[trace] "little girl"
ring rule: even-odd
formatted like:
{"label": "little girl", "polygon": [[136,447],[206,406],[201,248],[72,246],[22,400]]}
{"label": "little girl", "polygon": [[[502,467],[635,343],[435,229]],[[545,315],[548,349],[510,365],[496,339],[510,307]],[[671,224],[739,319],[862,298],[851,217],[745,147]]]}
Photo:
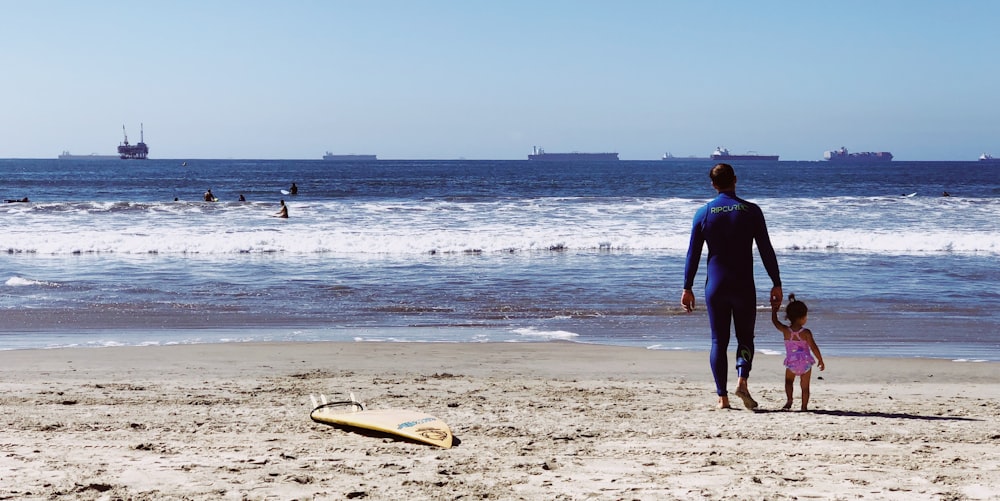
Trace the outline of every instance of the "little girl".
{"label": "little girl", "polygon": [[[790,409],[792,404],[794,378],[797,374],[800,378],[802,397],[801,411],[807,411],[809,396],[809,388],[812,365],[818,360],[818,366],[821,371],[825,370],[825,365],[820,351],[813,338],[812,332],[804,327],[807,321],[808,309],[804,303],[795,299],[794,294],[789,294],[789,303],[786,308],[786,317],[791,324],[787,326],[780,322],[777,315],[780,308],[780,303],[772,305],[772,321],[775,327],[783,333],[786,349],[785,368],[785,391],[787,399],[783,409]],[[811,354],[815,354],[815,360]]]}

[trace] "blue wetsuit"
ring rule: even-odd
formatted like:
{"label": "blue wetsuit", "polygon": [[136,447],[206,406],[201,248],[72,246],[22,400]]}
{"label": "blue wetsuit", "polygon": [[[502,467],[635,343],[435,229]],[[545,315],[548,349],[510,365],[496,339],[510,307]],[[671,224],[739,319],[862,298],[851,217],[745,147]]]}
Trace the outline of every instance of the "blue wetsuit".
{"label": "blue wetsuit", "polygon": [[728,358],[727,353],[730,336],[730,327],[733,323],[738,344],[736,369],[739,377],[748,377],[751,370],[754,351],[754,332],[756,312],[756,295],[753,272],[753,244],[755,240],[765,268],[775,287],[781,286],[778,264],[775,253],[769,238],[763,214],[758,206],[736,197],[734,190],[722,193],[698,210],[694,218],[685,268],[684,290],[692,289],[703,246],[707,241],[708,247],[706,293],[705,298],[712,336],[710,359],[718,396],[726,396]]}

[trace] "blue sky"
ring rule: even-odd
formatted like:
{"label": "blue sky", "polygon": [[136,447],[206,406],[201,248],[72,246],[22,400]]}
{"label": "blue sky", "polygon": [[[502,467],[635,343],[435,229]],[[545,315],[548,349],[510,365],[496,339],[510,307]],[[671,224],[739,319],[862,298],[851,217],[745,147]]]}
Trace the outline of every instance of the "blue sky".
{"label": "blue sky", "polygon": [[664,153],[705,156],[720,144],[737,153],[751,150],[793,160],[821,160],[823,151],[843,146],[853,151],[891,150],[899,160],[972,160],[985,151],[1000,156],[1000,2],[895,0],[773,1],[401,0],[92,2],[0,0],[0,97],[0,158],[53,158],[61,151],[110,154],[121,140],[122,124],[136,143],[142,122],[152,158],[320,158],[324,152],[376,154],[385,159],[524,159],[534,144],[554,151],[618,151],[622,159],[657,159]]}

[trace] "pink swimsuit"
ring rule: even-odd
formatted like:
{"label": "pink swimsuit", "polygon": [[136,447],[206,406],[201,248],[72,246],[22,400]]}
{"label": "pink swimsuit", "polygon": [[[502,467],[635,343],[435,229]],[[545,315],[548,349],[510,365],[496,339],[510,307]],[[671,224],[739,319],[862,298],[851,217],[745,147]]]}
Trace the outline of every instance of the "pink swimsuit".
{"label": "pink swimsuit", "polygon": [[786,349],[786,357],[783,365],[796,375],[801,375],[810,371],[815,360],[811,354],[808,341],[802,340],[799,336],[803,329],[797,331],[791,331],[790,339],[784,341]]}

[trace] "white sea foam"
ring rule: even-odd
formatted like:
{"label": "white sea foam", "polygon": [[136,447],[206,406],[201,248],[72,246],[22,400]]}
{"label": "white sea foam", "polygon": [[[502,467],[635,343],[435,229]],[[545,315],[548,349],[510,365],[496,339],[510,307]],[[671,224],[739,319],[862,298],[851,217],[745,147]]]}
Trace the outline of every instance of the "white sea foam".
{"label": "white sea foam", "polygon": [[[302,254],[335,253],[350,255],[406,255],[431,253],[520,252],[577,250],[680,253],[686,251],[693,212],[699,203],[678,199],[629,199],[613,200],[544,199],[479,202],[430,201],[290,202],[290,219],[270,218],[276,207],[270,204],[180,203],[115,204],[111,203],[47,204],[45,208],[22,214],[22,224],[9,228],[1,248],[11,253],[58,255],[111,253],[201,255],[288,253]],[[974,201],[927,199],[848,198],[819,200],[802,199],[763,200],[773,246],[780,250],[839,251],[882,254],[962,252],[1000,254],[1000,229],[992,206]]]}
{"label": "white sea foam", "polygon": [[665,346],[661,344],[654,344],[646,347],[647,350],[651,350],[668,351],[666,350],[675,351],[681,351],[686,348],[675,346]]}
{"label": "white sea foam", "polygon": [[522,328],[518,329],[514,329],[512,332],[520,336],[534,338],[556,340],[568,340],[577,338],[579,335],[571,332],[558,330],[550,331],[538,330],[534,328]]}
{"label": "white sea foam", "polygon": [[46,285],[46,283],[44,282],[22,278],[23,277],[14,276],[5,281],[5,286],[16,287],[38,285]]}

